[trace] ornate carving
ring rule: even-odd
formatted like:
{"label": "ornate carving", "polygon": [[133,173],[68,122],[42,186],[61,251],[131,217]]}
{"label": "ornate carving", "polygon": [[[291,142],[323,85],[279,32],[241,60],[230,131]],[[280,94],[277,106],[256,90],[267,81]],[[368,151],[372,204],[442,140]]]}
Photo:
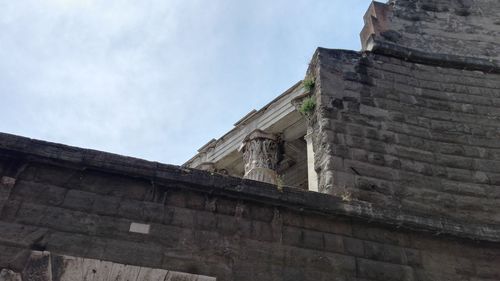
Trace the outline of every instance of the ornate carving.
{"label": "ornate carving", "polygon": [[277,182],[277,176],[276,172],[278,161],[278,147],[277,138],[275,135],[269,134],[260,130],[255,130],[245,138],[239,150],[243,153],[243,156],[245,172],[244,178],[276,184]]}

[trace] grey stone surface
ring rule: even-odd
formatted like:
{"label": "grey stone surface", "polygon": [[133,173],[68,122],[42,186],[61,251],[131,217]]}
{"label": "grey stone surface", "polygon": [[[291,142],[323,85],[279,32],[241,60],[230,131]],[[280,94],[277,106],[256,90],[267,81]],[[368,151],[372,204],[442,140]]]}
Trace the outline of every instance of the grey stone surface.
{"label": "grey stone surface", "polygon": [[377,206],[385,206],[400,211],[416,212],[431,217],[448,218],[463,225],[479,223],[486,225],[500,223],[500,202],[497,179],[500,174],[498,151],[498,133],[500,129],[500,112],[496,104],[500,94],[500,74],[440,67],[416,63],[382,55],[323,49],[319,48],[314,58],[308,74],[317,77],[316,94],[322,97],[315,119],[311,124],[315,131],[316,168],[320,179],[319,190],[323,192],[335,195],[347,201],[365,201]]}
{"label": "grey stone surface", "polygon": [[[251,181],[239,182],[229,177],[227,181],[195,171],[179,169],[172,177],[187,173],[182,178],[155,179],[155,193],[137,201],[137,194],[147,194],[148,186],[138,184],[134,193],[123,193],[120,186],[111,182],[118,178],[120,183],[129,182],[128,177],[146,176],[127,172],[118,177],[119,167],[110,168],[113,162],[106,163],[106,168],[81,169],[87,164],[73,162],[71,169],[64,161],[32,154],[25,173],[19,174],[0,220],[0,268],[10,268],[19,273],[25,266],[32,249],[49,251],[55,254],[102,260],[136,266],[143,266],[216,277],[220,280],[312,280],[454,280],[496,279],[500,274],[496,265],[500,262],[500,247],[493,234],[476,235],[467,227],[438,236],[436,232],[459,227],[453,224],[430,227],[433,222],[415,216],[413,226],[393,223],[380,212],[359,202],[345,202],[329,195],[289,189],[278,191],[272,186]],[[69,185],[47,177],[31,177],[47,170],[44,163],[50,159],[51,174],[58,177],[78,173],[83,180],[88,177],[83,170],[89,171],[96,186],[86,183],[85,192],[76,180]],[[149,233],[130,232],[131,223],[149,224]],[[108,196],[96,187],[105,182],[112,183],[106,188]],[[361,209],[370,210],[372,221],[363,218]],[[206,184],[220,180],[224,188]],[[471,238],[458,238],[468,232]],[[0,150],[0,155],[9,151],[4,148]],[[398,222],[410,221],[407,216]],[[405,214],[393,213],[394,218]],[[48,193],[40,197],[41,190]],[[204,185],[198,181],[202,177]]]}
{"label": "grey stone surface", "polygon": [[374,2],[368,10],[364,18],[365,26],[361,33],[363,49],[390,55],[401,55],[429,61],[438,64],[459,66],[472,68],[485,67],[498,70],[500,66],[500,44],[498,40],[500,33],[500,25],[498,13],[500,6],[499,1],[483,0],[396,0],[385,4]]}

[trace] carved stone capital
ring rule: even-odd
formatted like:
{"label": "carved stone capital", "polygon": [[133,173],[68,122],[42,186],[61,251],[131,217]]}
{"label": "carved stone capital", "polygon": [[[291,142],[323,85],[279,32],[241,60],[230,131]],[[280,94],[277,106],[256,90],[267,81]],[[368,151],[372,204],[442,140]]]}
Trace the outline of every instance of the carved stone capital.
{"label": "carved stone capital", "polygon": [[246,137],[239,149],[243,154],[245,173],[244,178],[275,184],[277,183],[277,175],[276,171],[278,162],[278,139],[275,135],[259,130],[255,130]]}

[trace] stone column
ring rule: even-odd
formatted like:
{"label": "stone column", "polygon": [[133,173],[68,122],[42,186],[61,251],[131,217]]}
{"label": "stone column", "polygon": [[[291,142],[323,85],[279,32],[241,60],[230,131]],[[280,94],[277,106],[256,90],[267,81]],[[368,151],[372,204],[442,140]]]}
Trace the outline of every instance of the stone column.
{"label": "stone column", "polygon": [[276,136],[260,130],[255,130],[246,137],[238,150],[243,153],[244,167],[245,171],[244,178],[273,184],[277,184],[277,173],[276,173],[278,158],[278,145]]}
{"label": "stone column", "polygon": [[314,154],[312,138],[312,134],[313,133],[308,130],[308,134],[303,138],[306,140],[307,146],[307,157],[308,179],[308,190],[318,192],[318,177],[316,172],[314,168]]}

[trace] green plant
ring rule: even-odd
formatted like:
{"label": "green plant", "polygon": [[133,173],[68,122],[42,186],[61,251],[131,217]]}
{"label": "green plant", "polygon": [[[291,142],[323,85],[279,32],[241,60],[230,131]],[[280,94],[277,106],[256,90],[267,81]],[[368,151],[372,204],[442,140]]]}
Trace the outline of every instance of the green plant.
{"label": "green plant", "polygon": [[311,91],[313,89],[315,85],[315,81],[312,79],[307,79],[303,81],[303,86],[306,91]]}
{"label": "green plant", "polygon": [[301,105],[300,106],[299,111],[302,115],[307,116],[311,116],[314,111],[316,104],[315,100],[311,97],[307,97],[309,98],[304,99]]}

